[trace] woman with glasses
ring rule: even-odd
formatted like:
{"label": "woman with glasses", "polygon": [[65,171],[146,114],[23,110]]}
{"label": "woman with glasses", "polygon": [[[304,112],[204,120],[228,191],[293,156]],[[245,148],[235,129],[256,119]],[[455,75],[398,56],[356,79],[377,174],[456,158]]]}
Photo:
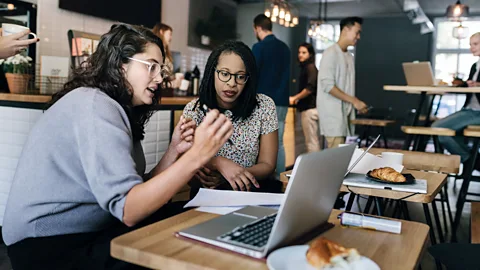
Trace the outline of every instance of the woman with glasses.
{"label": "woman with glasses", "polygon": [[2,231],[13,269],[133,269],[138,267],[110,258],[110,241],[115,237],[135,228],[174,214],[175,206],[167,203],[218,151],[232,133],[231,121],[216,110],[209,111],[202,123],[195,129],[195,123],[182,118],[173,133],[169,147],[159,163],[151,172],[145,175],[145,158],[140,142],[144,137],[146,123],[154,111],[153,107],[157,102],[158,88],[163,82],[164,49],[161,40],[146,28],[122,24],[112,26],[111,30],[102,36],[96,51],[65,85],[63,90],[53,96],[48,108],[31,130],[20,157],[7,204]]}
{"label": "woman with glasses", "polygon": [[233,135],[214,157],[198,172],[190,184],[192,188],[191,196],[197,193],[199,187],[212,188],[226,188],[244,191],[256,189],[263,185],[268,185],[268,181],[261,182],[261,180],[268,180],[274,171],[278,149],[278,140],[277,136],[278,124],[274,103],[272,99],[265,95],[257,93],[256,89],[258,77],[255,59],[251,51],[244,43],[235,41],[228,41],[214,50],[209,57],[205,69],[204,75],[200,87],[199,98],[190,102],[184,109],[183,114],[185,118],[192,118],[197,124],[201,123],[209,109],[217,109],[228,117],[233,122]]}

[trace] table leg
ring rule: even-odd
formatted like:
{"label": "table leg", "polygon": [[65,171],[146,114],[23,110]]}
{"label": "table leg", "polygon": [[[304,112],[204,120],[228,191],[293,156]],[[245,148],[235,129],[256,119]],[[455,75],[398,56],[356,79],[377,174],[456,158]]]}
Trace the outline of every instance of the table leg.
{"label": "table leg", "polygon": [[350,211],[354,201],[356,194],[354,193],[350,193],[348,202],[347,203],[347,207],[346,205],[345,211]]}
{"label": "table leg", "polygon": [[[423,105],[425,101],[426,97],[426,92],[421,92],[420,98],[417,109],[416,109],[412,123],[412,126],[417,126]],[[404,150],[408,150],[408,148],[410,145],[412,141],[412,136],[408,134],[404,145]]]}
{"label": "table leg", "polygon": [[[438,235],[440,243],[443,243],[444,241],[444,236],[441,225],[440,219],[438,214],[438,210],[436,206],[436,202],[434,201],[432,201],[432,209],[434,216],[437,229],[438,233]],[[443,205],[443,202],[442,203]]]}
{"label": "table leg", "polygon": [[383,199],[378,197],[375,197],[375,203],[377,211],[377,215],[379,216],[383,216]]}

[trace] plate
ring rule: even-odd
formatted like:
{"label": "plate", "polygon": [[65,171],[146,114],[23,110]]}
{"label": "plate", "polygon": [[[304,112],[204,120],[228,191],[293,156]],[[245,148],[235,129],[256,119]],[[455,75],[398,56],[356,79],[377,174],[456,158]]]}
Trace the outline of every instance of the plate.
{"label": "plate", "polygon": [[[310,265],[307,261],[306,257],[306,253],[309,247],[308,245],[299,245],[295,246],[291,246],[279,249],[273,252],[268,256],[267,261],[267,265],[270,270],[316,270],[316,268]],[[361,255],[361,259],[356,261],[349,264],[351,270],[380,270],[379,266],[369,258],[362,256]],[[339,268],[334,267],[325,269],[332,270],[346,270],[343,268]]]}
{"label": "plate", "polygon": [[370,171],[366,174],[366,178],[377,182],[392,184],[397,185],[402,185],[413,184],[415,183],[415,179],[413,175],[411,174],[402,174],[406,179],[406,181],[404,182],[395,182],[387,181],[370,176],[371,171]]}

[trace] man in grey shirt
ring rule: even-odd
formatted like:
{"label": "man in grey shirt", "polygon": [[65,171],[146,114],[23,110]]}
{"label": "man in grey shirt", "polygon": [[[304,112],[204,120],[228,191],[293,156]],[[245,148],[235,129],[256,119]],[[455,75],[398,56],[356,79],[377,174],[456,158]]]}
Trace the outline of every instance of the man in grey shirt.
{"label": "man in grey shirt", "polygon": [[352,53],[348,52],[348,46],[355,46],[360,37],[363,19],[358,17],[349,17],[341,20],[340,24],[341,32],[338,42],[325,50],[321,60],[318,75],[317,100],[317,108],[319,115],[321,133],[326,137],[328,148],[333,148],[345,142],[345,137],[353,133],[348,121],[355,117],[354,109],[358,110],[360,114],[367,112],[367,105],[362,101],[355,97],[355,71]]}

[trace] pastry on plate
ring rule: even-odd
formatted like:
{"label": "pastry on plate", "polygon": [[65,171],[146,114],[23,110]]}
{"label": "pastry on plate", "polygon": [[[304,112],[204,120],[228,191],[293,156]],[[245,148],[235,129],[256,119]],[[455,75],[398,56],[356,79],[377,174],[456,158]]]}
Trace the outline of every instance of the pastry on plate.
{"label": "pastry on plate", "polygon": [[406,178],[400,173],[394,170],[393,168],[389,167],[385,167],[383,168],[378,168],[371,171],[369,175],[376,178],[384,181],[395,182],[406,182]]}
{"label": "pastry on plate", "polygon": [[337,243],[334,242],[323,237],[319,237],[312,242],[306,254],[306,256],[308,263],[318,269],[322,269],[328,267],[333,267],[338,266],[349,270],[348,263],[354,261],[358,260],[361,258],[358,252],[355,248],[346,248]]}

